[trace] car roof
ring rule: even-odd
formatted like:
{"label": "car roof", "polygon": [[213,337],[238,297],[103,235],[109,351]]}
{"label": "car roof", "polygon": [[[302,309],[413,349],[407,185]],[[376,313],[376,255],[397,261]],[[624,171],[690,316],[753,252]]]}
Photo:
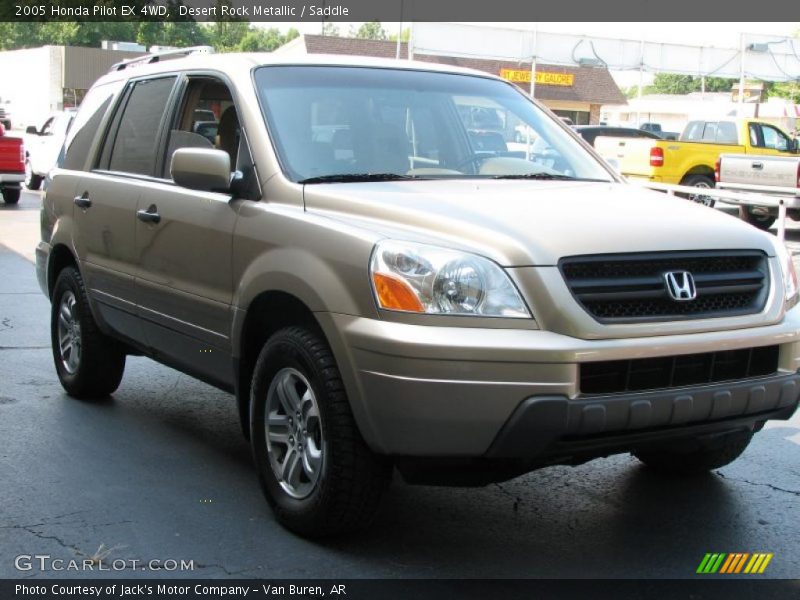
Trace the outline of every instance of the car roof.
{"label": "car roof", "polygon": [[134,59],[127,65],[120,63],[98,80],[98,84],[152,74],[189,70],[200,70],[207,69],[225,72],[234,71],[247,71],[259,66],[342,66],[426,71],[477,76],[506,82],[499,77],[482,71],[428,62],[367,57],[348,55],[332,55],[318,54],[293,57],[264,52],[262,53],[195,53],[179,58],[171,58],[150,63],[140,62]]}

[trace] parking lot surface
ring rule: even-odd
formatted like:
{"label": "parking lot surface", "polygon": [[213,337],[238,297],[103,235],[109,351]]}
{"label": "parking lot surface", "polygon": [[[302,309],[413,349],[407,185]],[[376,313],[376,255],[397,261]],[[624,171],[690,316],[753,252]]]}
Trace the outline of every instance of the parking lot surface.
{"label": "parking lot surface", "polygon": [[[800,414],[787,422],[770,423],[738,461],[707,476],[691,480],[659,479],[627,454],[596,460],[581,466],[543,469],[503,484],[474,489],[411,487],[396,478],[370,531],[315,544],[301,539],[278,527],[259,490],[247,443],[241,436],[233,397],[144,358],[130,357],[122,385],[112,398],[95,404],[71,399],[64,394],[53,369],[49,340],[49,304],[37,287],[32,261],[38,234],[39,194],[26,192],[18,207],[0,205],[0,543],[0,578],[34,577],[220,577],[455,578],[692,577],[706,552],[769,552],[775,554],[763,577],[800,578],[800,533]],[[43,554],[63,560],[90,558],[127,561],[123,570],[96,571],[17,570],[14,556]],[[192,562],[187,570],[141,570],[151,560],[165,566],[169,560]],[[793,252],[800,252],[800,228],[792,223],[786,237]]]}

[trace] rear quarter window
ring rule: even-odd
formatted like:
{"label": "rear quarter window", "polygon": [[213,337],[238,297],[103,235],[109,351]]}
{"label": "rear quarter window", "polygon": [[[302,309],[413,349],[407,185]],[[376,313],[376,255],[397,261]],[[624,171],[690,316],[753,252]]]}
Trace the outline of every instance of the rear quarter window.
{"label": "rear quarter window", "polygon": [[94,87],[88,92],[81,105],[77,115],[75,116],[64,143],[64,156],[60,166],[66,169],[83,171],[94,140],[100,128],[103,118],[107,112],[114,98],[123,86],[123,82],[119,81],[100,85]]}

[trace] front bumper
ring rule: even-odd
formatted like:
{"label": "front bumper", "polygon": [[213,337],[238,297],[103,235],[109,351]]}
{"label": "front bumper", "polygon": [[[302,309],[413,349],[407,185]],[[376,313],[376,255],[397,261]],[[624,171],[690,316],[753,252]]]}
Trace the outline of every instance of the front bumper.
{"label": "front bumper", "polygon": [[[603,340],[584,340],[541,330],[422,326],[327,313],[316,314],[336,356],[361,431],[371,448],[388,455],[426,457],[481,457],[492,455],[531,457],[564,440],[601,435],[626,435],[641,431],[671,429],[677,434],[689,424],[718,423],[723,428],[727,419],[745,417],[755,422],[770,418],[788,418],[796,405],[800,386],[795,375],[800,367],[800,307],[790,310],[778,324],[747,329],[691,334]],[[711,352],[769,345],[780,346],[778,370],[776,376],[605,397],[579,395],[579,363]],[[522,441],[501,451],[497,441],[515,413],[522,409],[527,414],[516,434]],[[783,416],[768,416],[777,410]]]}

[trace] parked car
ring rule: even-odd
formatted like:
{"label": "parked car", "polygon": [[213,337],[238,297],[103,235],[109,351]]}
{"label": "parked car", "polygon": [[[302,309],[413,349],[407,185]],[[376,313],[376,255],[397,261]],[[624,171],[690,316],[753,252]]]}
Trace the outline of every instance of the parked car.
{"label": "parked car", "polygon": [[[602,156],[614,156],[619,165],[621,173],[627,177],[671,184],[678,184],[706,189],[714,188],[714,169],[717,158],[723,153],[789,155],[797,153],[797,142],[777,127],[769,123],[753,119],[740,120],[696,121],[689,122],[680,137],[680,141],[654,140],[630,140],[621,146],[615,138],[599,139],[596,148]],[[710,196],[699,193],[689,198],[712,207],[714,201]]]}
{"label": "parked car", "polygon": [[594,145],[595,139],[601,136],[612,137],[616,138],[661,139],[657,134],[643,130],[634,128],[610,126],[592,125],[586,125],[584,126],[577,126],[573,127],[576,132],[587,141],[590,145]]}
{"label": "parked car", "polygon": [[17,204],[21,194],[20,184],[24,179],[24,152],[23,141],[18,138],[6,136],[4,125],[0,125],[0,190],[3,200],[7,204]]}
{"label": "parked car", "polygon": [[[655,471],[687,476],[721,467],[738,457],[767,420],[791,417],[800,393],[800,315],[796,272],[787,251],[775,238],[726,215],[625,183],[558,120],[508,81],[476,71],[428,63],[348,57],[190,54],[183,58],[151,56],[117,66],[90,89],[67,137],[63,162],[54,171],[42,209],[42,238],[36,249],[38,282],[51,301],[51,337],[56,375],[69,396],[95,400],[114,392],[122,380],[127,354],[143,354],[234,394],[262,488],[280,524],[312,538],[368,525],[395,468],[410,483],[482,486],[552,464],[576,464],[613,453],[630,452]],[[534,130],[549,155],[548,163],[471,147],[468,120],[455,107],[466,97],[476,105],[496,105]],[[192,131],[191,113],[210,86],[226,89],[215,144]],[[330,142],[314,135],[320,126],[331,126]]]}
{"label": "parked car", "polygon": [[777,207],[764,205],[763,197],[775,196],[786,199],[787,217],[800,221],[800,156],[771,156],[724,154],[717,159],[716,178],[726,189],[752,194],[752,203],[738,206],[740,217],[748,223],[765,230],[770,228],[778,216]]}
{"label": "parked car", "polygon": [[32,190],[38,190],[50,170],[55,166],[69,128],[76,114],[76,109],[67,109],[67,110],[51,113],[40,127],[28,126],[26,130],[25,145],[26,150],[25,165],[25,186]]}
{"label": "parked car", "polygon": [[659,138],[671,140],[677,140],[679,136],[679,132],[664,131],[660,123],[650,122],[645,122],[640,125],[641,130],[656,134]]}

